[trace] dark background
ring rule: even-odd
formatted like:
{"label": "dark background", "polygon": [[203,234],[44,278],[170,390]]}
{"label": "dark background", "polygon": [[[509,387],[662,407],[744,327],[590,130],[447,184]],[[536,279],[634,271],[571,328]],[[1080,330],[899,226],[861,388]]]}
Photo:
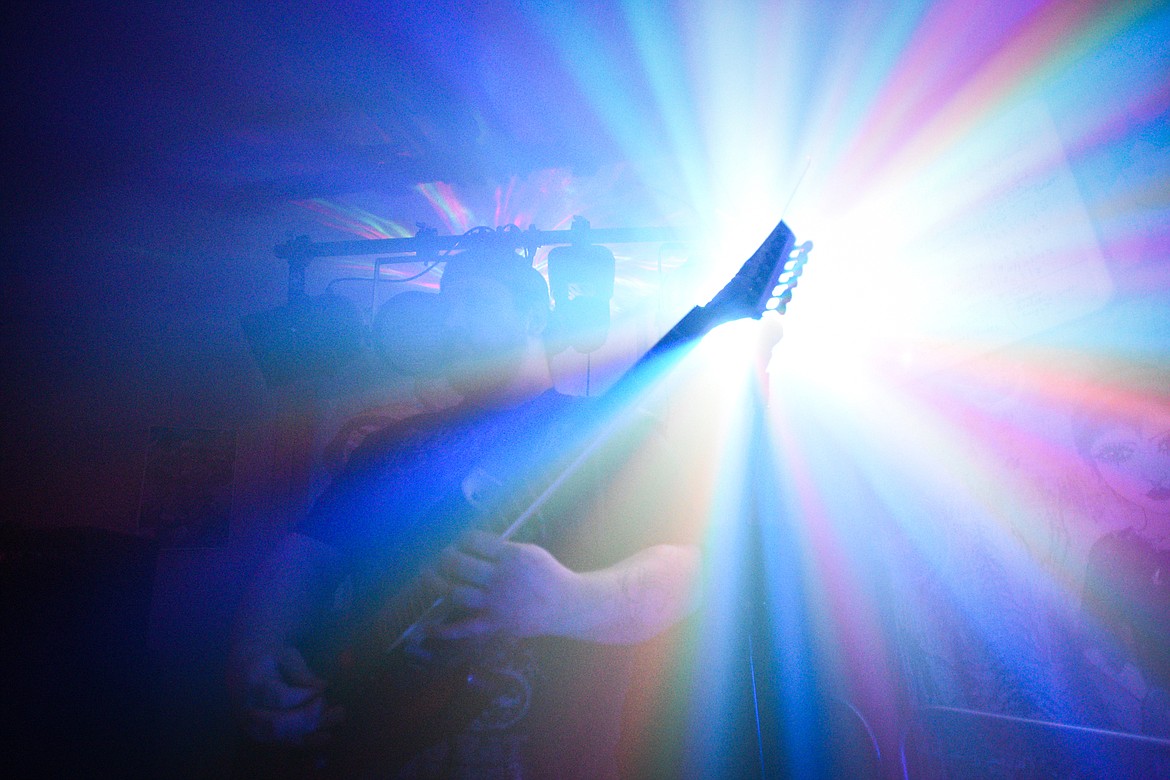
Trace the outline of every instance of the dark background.
{"label": "dark background", "polygon": [[[393,196],[423,182],[465,183],[552,166],[589,170],[613,155],[609,142],[537,32],[513,9],[490,3],[143,3],[7,4],[3,21],[3,220],[0,280],[5,415],[0,450],[4,528],[4,634],[24,638],[8,645],[6,746],[42,768],[98,768],[214,774],[225,770],[228,722],[222,676],[228,628],[243,579],[268,541],[296,518],[312,491],[311,461],[325,400],[314,386],[267,389],[241,331],[240,318],[284,303],[287,267],[273,255],[274,245],[300,233],[317,240],[353,238],[315,225],[292,202],[371,190]],[[138,529],[139,499],[152,426],[234,432],[236,444],[231,534],[226,545],[202,549],[161,549]]]}

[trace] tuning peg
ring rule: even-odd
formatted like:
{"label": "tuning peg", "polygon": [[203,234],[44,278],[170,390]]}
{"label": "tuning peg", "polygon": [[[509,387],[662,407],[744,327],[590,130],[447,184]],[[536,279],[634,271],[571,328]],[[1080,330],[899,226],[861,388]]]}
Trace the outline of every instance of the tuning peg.
{"label": "tuning peg", "polygon": [[794,270],[803,267],[807,262],[809,253],[812,248],[812,242],[808,240],[789,253],[789,260],[785,262],[785,268]]}
{"label": "tuning peg", "polygon": [[787,304],[792,300],[792,291],[790,287],[784,287],[782,284],[775,289],[765,308],[771,311],[776,311],[782,314],[785,312]]}

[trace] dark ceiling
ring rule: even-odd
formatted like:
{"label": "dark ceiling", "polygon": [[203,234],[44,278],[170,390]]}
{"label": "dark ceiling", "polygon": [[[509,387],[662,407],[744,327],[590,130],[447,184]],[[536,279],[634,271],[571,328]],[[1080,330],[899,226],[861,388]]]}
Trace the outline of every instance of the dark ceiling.
{"label": "dark ceiling", "polygon": [[522,14],[507,4],[427,2],[326,4],[301,1],[292,3],[68,3],[7,11],[4,53],[10,84],[4,98],[10,123],[6,174],[20,207],[44,208],[94,184],[118,181],[160,197],[174,194],[232,208],[260,205],[267,199],[333,196],[362,189],[393,190],[424,181],[458,182],[552,166],[589,169],[613,154],[611,142],[578,95],[559,55],[551,49],[548,24],[575,23],[550,14]]}

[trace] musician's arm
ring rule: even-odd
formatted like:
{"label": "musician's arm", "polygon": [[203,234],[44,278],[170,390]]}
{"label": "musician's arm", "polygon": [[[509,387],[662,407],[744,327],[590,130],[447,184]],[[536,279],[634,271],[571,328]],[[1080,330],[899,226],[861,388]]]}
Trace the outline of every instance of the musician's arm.
{"label": "musician's arm", "polygon": [[558,626],[554,625],[550,632],[573,638],[611,644],[633,644],[653,637],[670,627],[692,611],[697,603],[697,582],[699,577],[700,555],[698,546],[665,544],[649,547],[607,569],[573,575]]}
{"label": "musician's arm", "polygon": [[507,541],[476,531],[443,552],[432,585],[448,589],[453,603],[470,611],[470,616],[434,631],[444,638],[460,638],[499,631],[519,636],[553,635],[608,644],[632,644],[647,640],[668,629],[694,609],[698,601],[701,554],[696,542],[702,523],[703,493],[676,488],[681,475],[691,476],[674,458],[664,439],[655,433],[632,456],[624,459],[621,471],[606,478],[606,490],[595,491],[590,504],[577,510],[600,528],[616,517],[645,528],[643,539],[657,542],[602,570],[573,571],[540,546]]}
{"label": "musician's arm", "polygon": [[237,714],[246,730],[256,739],[294,741],[319,729],[328,719],[323,695],[324,683],[313,674],[296,648],[296,641],[318,611],[324,606],[337,586],[340,570],[337,553],[327,545],[300,534],[294,533],[284,538],[262,564],[249,584],[236,619],[229,658],[228,681]]}
{"label": "musician's arm", "polygon": [[609,644],[633,644],[656,636],[690,612],[697,602],[700,556],[698,546],[669,544],[651,546],[606,569],[580,573],[569,570],[544,549],[534,545],[509,542],[475,531],[456,546],[445,550],[434,578],[435,585],[447,589],[451,602],[472,612],[467,618],[433,629],[436,637],[456,639],[501,631],[518,636],[552,635]]}
{"label": "musician's arm", "polygon": [[292,643],[309,623],[314,614],[331,595],[339,580],[340,568],[338,554],[328,545],[299,533],[288,533],[266,558],[250,582],[239,610],[233,638],[237,642],[280,644]]}

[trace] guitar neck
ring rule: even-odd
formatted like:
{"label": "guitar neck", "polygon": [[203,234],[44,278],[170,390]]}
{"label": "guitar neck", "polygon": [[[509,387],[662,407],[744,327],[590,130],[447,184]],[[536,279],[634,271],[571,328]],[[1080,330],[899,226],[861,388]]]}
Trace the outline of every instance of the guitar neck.
{"label": "guitar neck", "polygon": [[[718,324],[747,317],[759,318],[766,309],[779,308],[781,314],[812,244],[804,244],[799,252],[793,253],[794,235],[781,221],[764,242],[726,286],[705,306],[695,306],[626,371],[611,388],[600,397],[588,420],[581,420],[574,433],[564,444],[575,456],[523,510],[509,515],[489,518],[489,523],[508,526],[491,528],[506,538],[512,538],[559,488],[574,475],[611,433],[620,409]],[[411,630],[434,611],[442,608],[442,594],[427,586],[419,576],[382,605],[376,614],[362,643],[375,651],[374,656],[401,645]],[[783,296],[778,292],[781,286],[788,287]],[[779,307],[771,304],[780,297]],[[791,278],[784,282],[782,272]]]}
{"label": "guitar neck", "polygon": [[[758,318],[772,306],[768,303],[776,291],[777,279],[785,269],[785,262],[793,255],[794,237],[785,223],[780,222],[764,242],[726,286],[705,306],[695,306],[633,364],[604,395],[607,407],[613,408],[646,385],[651,376],[664,370],[718,325],[744,318]],[[805,244],[799,251],[790,271],[792,281],[782,284],[788,288],[779,307],[781,313],[802,270],[812,244]],[[672,362],[663,359],[668,355],[673,356]]]}

